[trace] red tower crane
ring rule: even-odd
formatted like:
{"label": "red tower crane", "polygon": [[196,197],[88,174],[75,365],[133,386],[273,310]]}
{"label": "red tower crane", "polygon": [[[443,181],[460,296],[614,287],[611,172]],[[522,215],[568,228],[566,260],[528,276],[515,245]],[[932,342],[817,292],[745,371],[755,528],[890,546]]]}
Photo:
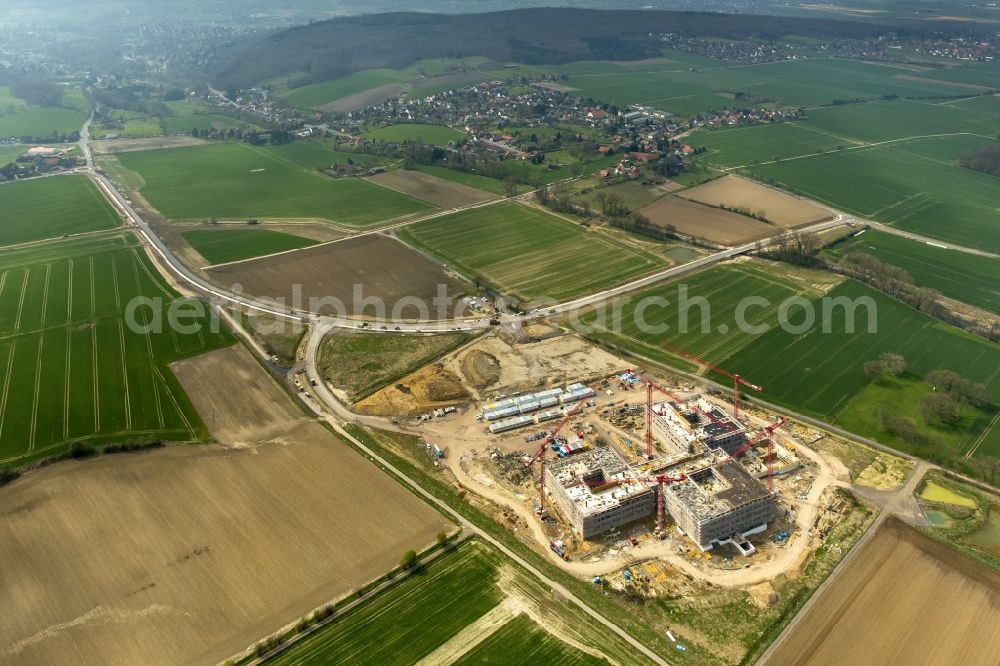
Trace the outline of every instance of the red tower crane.
{"label": "red tower crane", "polygon": [[657,504],[657,526],[656,531],[658,535],[663,535],[664,511],[664,487],[673,483],[682,482],[688,478],[683,473],[678,476],[669,476],[660,474],[654,477],[645,477],[638,480],[649,482],[655,481],[658,487]]}
{"label": "red tower crane", "polygon": [[[658,488],[657,505],[657,526],[656,530],[657,534],[663,534],[664,512],[664,486],[679,482],[684,482],[688,477],[682,473],[678,476],[671,476],[660,474],[655,476],[628,476],[629,480],[646,483],[656,483]],[[604,486],[611,485],[604,481],[598,481],[588,482],[584,481],[584,483],[590,486]],[[622,481],[613,481],[614,485],[619,485]]]}
{"label": "red tower crane", "polygon": [[712,371],[732,379],[734,384],[733,411],[734,418],[739,418],[739,408],[740,404],[739,397],[740,385],[744,386],[759,392],[764,388],[746,380],[738,374],[731,373],[713,364],[702,358],[667,343],[660,343],[664,347],[670,352],[681,356]]}
{"label": "red tower crane", "polygon": [[544,490],[545,478],[544,474],[545,468],[545,450],[563,428],[567,425],[571,418],[579,412],[587,400],[587,397],[580,401],[571,409],[567,413],[557,426],[547,437],[542,440],[538,450],[535,454],[529,461],[525,463],[525,467],[531,467],[536,460],[540,461],[540,501],[539,516],[544,518],[545,512],[545,494]]}
{"label": "red tower crane", "polygon": [[[646,456],[650,461],[653,457],[652,418],[653,413],[652,408],[652,398],[654,389],[660,392],[672,400],[679,403],[686,403],[681,398],[671,391],[648,377],[643,377],[642,381],[646,386],[647,393],[646,406]],[[695,405],[694,408],[700,415],[711,421],[716,422],[719,420],[710,413],[704,411]]]}
{"label": "red tower crane", "polygon": [[755,437],[749,440],[742,446],[735,451],[730,457],[734,459],[753,446],[758,444],[766,439],[768,444],[767,461],[767,482],[769,490],[773,490],[773,433],[785,423],[786,418],[781,415],[777,421],[769,425],[759,434]]}

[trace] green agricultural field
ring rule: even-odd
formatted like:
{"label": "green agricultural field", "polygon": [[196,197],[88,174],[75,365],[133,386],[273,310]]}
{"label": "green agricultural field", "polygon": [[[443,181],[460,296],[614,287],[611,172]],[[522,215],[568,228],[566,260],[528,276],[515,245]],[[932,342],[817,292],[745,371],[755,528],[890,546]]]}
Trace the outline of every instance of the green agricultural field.
{"label": "green agricultural field", "polygon": [[660,63],[580,63],[548,68],[568,75],[569,79],[565,84],[577,90],[573,94],[619,105],[644,103],[684,116],[711,109],[746,105],[747,100],[736,100],[735,92],[750,94],[752,102],[797,106],[816,107],[838,100],[873,99],[888,95],[903,97],[953,97],[957,90],[951,85],[930,80],[908,78],[917,72],[868,62],[819,58],[746,66],[703,59],[698,63],[681,62],[677,54],[666,53],[668,61]]}
{"label": "green agricultural field", "polygon": [[[742,332],[736,325],[736,308],[743,298],[762,297],[772,305],[766,307],[750,307],[745,312],[747,324],[775,326],[779,304],[785,299],[795,296],[811,298],[819,294],[810,284],[779,276],[765,265],[746,263],[718,267],[617,300],[607,307],[581,316],[584,332],[613,345],[625,348],[652,360],[694,371],[696,366],[669,350],[668,345],[719,363],[753,343],[756,336]],[[615,324],[616,312],[621,309],[621,325]],[[704,309],[698,302],[708,303]]]}
{"label": "green agricultural field", "polygon": [[87,117],[87,103],[78,89],[68,89],[64,92],[61,106],[51,107],[43,107],[29,106],[22,100],[11,95],[9,87],[0,86],[0,137],[51,137],[53,133],[68,134],[79,131]]}
{"label": "green agricultural field", "polygon": [[1000,63],[994,62],[990,63],[978,62],[956,67],[952,67],[942,70],[930,70],[917,75],[923,78],[934,80],[961,83],[997,90],[1000,77]]}
{"label": "green agricultural field", "polygon": [[363,70],[362,71],[337,80],[314,84],[293,89],[284,93],[280,96],[291,105],[300,108],[317,109],[337,100],[381,86],[389,84],[397,84],[402,85],[412,77],[398,70],[387,69]]}
{"label": "green agricultural field", "polygon": [[[488,64],[489,60],[482,57],[468,57],[459,62],[453,59],[430,59],[420,61],[404,69],[379,68],[360,71],[338,79],[308,85],[284,91],[279,95],[291,105],[299,108],[318,109],[347,97],[368,91],[381,86],[394,86],[400,92],[408,91],[410,97],[420,97],[497,78],[499,72],[489,68],[479,71],[475,68]],[[521,73],[528,73],[535,70],[524,66],[503,70],[503,76],[507,77]],[[464,65],[466,71],[462,71],[460,65]]]}
{"label": "green agricultural field", "polygon": [[164,132],[168,134],[188,134],[194,129],[200,131],[223,130],[230,128],[243,127],[253,129],[261,129],[256,125],[240,121],[230,117],[217,113],[209,107],[195,102],[179,101],[166,102],[166,105],[172,114],[164,116],[161,120]]}
{"label": "green agricultural field", "polygon": [[849,248],[854,248],[872,255],[884,262],[904,269],[912,276],[917,286],[933,288],[948,297],[1000,314],[1000,258],[991,258],[966,254],[870,229],[827,251],[828,256],[839,257]]}
{"label": "green agricultural field", "polygon": [[1000,110],[993,110],[966,103],[927,103],[922,101],[900,100],[847,105],[810,110],[804,124],[813,131],[827,134],[839,140],[840,144],[887,141],[929,135],[962,133],[977,134],[987,139],[994,137],[1000,129]]}
{"label": "green agricultural field", "polygon": [[480,276],[503,292],[527,302],[562,300],[624,282],[651,272],[665,265],[663,259],[630,248],[599,233],[533,208],[513,203],[502,203],[437,218],[402,228],[397,232],[401,238],[420,249],[425,250],[471,277]]}
{"label": "green agricultural field", "polygon": [[846,150],[751,167],[749,171],[760,179],[775,183],[835,208],[860,216],[924,235],[976,248],[995,250],[1000,247],[1000,228],[995,224],[997,203],[1000,199],[1000,178],[958,167],[957,161],[962,154],[986,144],[991,140],[968,136],[956,136],[903,141]]}
{"label": "green agricultural field", "polygon": [[464,132],[440,125],[408,123],[402,123],[379,128],[374,128],[366,131],[365,136],[372,139],[391,142],[397,142],[414,141],[419,143],[444,146],[450,141],[460,141],[469,137]]}
{"label": "green agricultural field", "polygon": [[[886,352],[903,354],[915,378],[937,369],[950,369],[973,381],[985,383],[996,401],[1000,398],[1000,346],[962,332],[851,280],[841,282],[825,295],[818,293],[816,285],[840,279],[818,271],[795,271],[783,267],[784,276],[757,262],[717,267],[631,296],[621,308],[621,326],[615,324],[615,307],[582,316],[583,333],[654,361],[692,371],[699,370],[689,361],[672,353],[667,345],[692,353],[765,387],[760,398],[849,427],[858,427],[861,435],[882,440],[883,432],[870,430],[871,417],[859,418],[856,412],[844,412],[870,385],[862,366]],[[870,298],[875,307],[873,318],[878,332],[868,333],[868,309],[859,306],[854,334],[846,332],[843,307],[833,307],[829,334],[822,331],[823,298]],[[818,324],[800,335],[784,331],[778,324],[779,305],[793,295],[811,302]],[[1000,451],[1000,427],[988,431],[985,413],[971,418],[962,446],[967,447],[986,432],[979,452]],[[738,329],[737,308],[744,301],[746,324],[765,326],[757,333]],[[801,308],[793,305],[788,313],[791,324],[802,323]],[[763,297],[769,305],[758,305],[743,298]],[[636,318],[636,309],[645,301],[646,310],[639,310],[646,324]],[[708,303],[704,310],[697,304],[700,296]],[[912,411],[916,406],[899,404],[899,409]],[[669,302],[650,300],[651,295]],[[686,299],[690,307],[680,305]]]}
{"label": "green agricultural field", "polygon": [[411,577],[348,614],[336,619],[330,626],[295,645],[268,662],[274,664],[337,663],[366,664],[416,663],[500,603],[502,595],[496,584],[498,572],[498,556],[473,542],[427,566],[425,571]]}
{"label": "green agricultural field", "polygon": [[[806,119],[791,122],[699,131],[688,140],[694,145],[707,147],[706,160],[725,167],[746,166],[862,146],[869,143],[890,141],[930,135],[965,133],[989,140],[1000,130],[1000,98],[975,98],[959,103],[930,103],[904,100],[835,106],[810,110]],[[995,108],[987,100],[998,99]]]}
{"label": "green agricultural field", "polygon": [[486,664],[502,664],[506,666],[533,666],[539,664],[558,666],[608,664],[606,660],[600,659],[569,646],[541,629],[528,616],[522,615],[504,625],[504,627],[489,637],[454,662],[454,666],[470,666]]}
{"label": "green agricultural field", "polygon": [[414,167],[419,171],[441,178],[496,194],[504,194],[504,186],[501,181],[493,178],[436,165],[426,165],[418,164]]}
{"label": "green agricultural field", "polygon": [[181,234],[188,243],[211,264],[218,264],[242,260],[315,245],[318,241],[290,234],[264,229],[202,229],[185,232]]}
{"label": "green agricultural field", "polygon": [[66,235],[109,229],[119,226],[122,222],[112,208],[89,179],[81,175],[67,175],[0,184],[0,209],[3,213],[0,223],[0,246],[23,243]]}
{"label": "green agricultural field", "polygon": [[710,130],[699,130],[687,140],[693,145],[707,148],[703,158],[707,162],[729,168],[745,166],[834,150],[840,145],[853,145],[843,139],[815,130],[802,121]]}
{"label": "green agricultural field", "polygon": [[24,153],[26,151],[26,147],[22,145],[12,145],[7,144],[3,145],[0,145],[0,167],[6,166],[8,164],[15,161],[17,157]]}
{"label": "green agricultural field", "polygon": [[207,113],[195,113],[190,115],[174,116],[166,116],[162,118],[163,129],[165,134],[187,134],[196,129],[200,131],[223,130],[240,127],[253,129],[257,127],[219,114]]}
{"label": "green agricultural field", "polygon": [[[232,343],[232,337],[224,328],[212,333],[207,314],[183,320],[203,324],[201,331],[184,334],[166,325],[166,310],[178,296],[164,283],[132,237],[118,236],[50,243],[40,247],[7,250],[0,259],[0,419],[0,463],[18,463],[64,451],[74,442],[106,443],[140,439],[179,441],[206,439],[206,429],[167,364]],[[129,326],[125,313],[130,301],[140,296],[163,301],[134,311],[134,322],[152,324],[157,316],[164,317],[163,329],[146,334]]]}
{"label": "green agricultural field", "polygon": [[[863,362],[876,359],[885,351],[901,354],[906,358],[911,372],[922,377],[932,370],[948,368],[974,381],[986,383],[995,398],[1000,398],[1000,346],[961,332],[856,282],[846,281],[829,293],[828,297],[871,298],[877,307],[877,334],[866,333],[867,314],[864,308],[860,309],[855,334],[844,333],[843,309],[835,308],[830,335],[814,329],[799,336],[775,328],[730,356],[726,369],[751,377],[767,386],[762,397],[794,406],[799,409],[827,418],[836,417],[849,399],[865,388],[869,382],[862,370]],[[816,313],[820,312],[820,304],[815,304]]]}
{"label": "green agricultural field", "polygon": [[[538,585],[487,545],[472,540],[428,563],[419,571],[344,614],[265,662],[276,666],[306,664],[410,664],[451,655],[450,659],[439,663],[596,664],[607,662],[575,649],[552,635],[515,607],[522,603],[537,610],[546,622],[601,653],[608,648],[627,664],[637,660],[622,643],[591,620],[554,601],[549,590]],[[517,602],[511,610],[502,601],[513,596]],[[479,632],[474,623],[484,621]]]}
{"label": "green agricultural field", "polygon": [[169,219],[203,219],[214,216],[225,219],[274,218],[317,218],[353,226],[369,226],[433,209],[430,204],[357,178],[332,179],[318,172],[315,167],[342,160],[342,156],[313,143],[296,142],[285,145],[257,147],[241,143],[229,143],[124,153],[117,156],[122,166],[140,175],[146,184],[140,189],[146,199]]}

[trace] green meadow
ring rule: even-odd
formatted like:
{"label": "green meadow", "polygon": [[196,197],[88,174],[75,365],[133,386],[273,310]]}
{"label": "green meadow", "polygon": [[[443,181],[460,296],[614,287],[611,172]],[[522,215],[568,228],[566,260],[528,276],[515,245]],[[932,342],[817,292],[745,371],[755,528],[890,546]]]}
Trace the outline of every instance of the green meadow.
{"label": "green meadow", "polygon": [[145,183],[141,189],[143,196],[165,216],[171,219],[202,219],[213,217],[228,219],[273,218],[307,218],[327,220],[351,226],[368,226],[430,210],[431,206],[417,199],[357,178],[333,179],[317,171],[316,167],[343,160],[341,156],[313,143],[295,142],[284,145],[259,147],[241,143],[226,143],[201,146],[123,153],[118,158],[123,167],[139,174]]}

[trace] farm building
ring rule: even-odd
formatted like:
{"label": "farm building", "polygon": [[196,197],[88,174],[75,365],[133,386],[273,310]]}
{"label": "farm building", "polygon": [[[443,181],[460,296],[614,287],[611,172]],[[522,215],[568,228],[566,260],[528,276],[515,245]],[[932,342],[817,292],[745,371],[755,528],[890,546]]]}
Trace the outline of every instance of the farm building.
{"label": "farm building", "polygon": [[695,453],[697,443],[702,444],[704,449],[722,449],[730,455],[746,442],[747,435],[746,428],[740,423],[700,397],[686,403],[668,402],[657,403],[653,405],[652,425],[654,437],[667,448],[668,454],[681,453]]}
{"label": "farm building", "polygon": [[674,475],[685,474],[685,481],[665,486],[664,505],[678,526],[703,550],[711,550],[715,544],[734,542],[747,554],[753,552],[752,546],[745,542],[745,536],[762,531],[781,513],[772,494],[738,462],[720,448],[706,452],[677,466],[671,467],[667,473]]}

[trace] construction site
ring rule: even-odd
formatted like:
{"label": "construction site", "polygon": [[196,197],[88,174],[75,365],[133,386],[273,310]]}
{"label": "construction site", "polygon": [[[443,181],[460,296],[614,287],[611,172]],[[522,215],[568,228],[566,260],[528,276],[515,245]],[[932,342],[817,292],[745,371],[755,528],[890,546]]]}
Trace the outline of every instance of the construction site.
{"label": "construction site", "polygon": [[[765,577],[805,568],[810,553],[844,514],[830,509],[842,504],[826,498],[835,479],[831,465],[811,448],[820,434],[753,406],[741,406],[737,390],[760,390],[757,386],[732,374],[733,398],[725,397],[714,384],[670,374],[651,374],[574,336],[548,331],[541,341],[509,343],[499,336],[485,336],[460,347],[389,386],[386,391],[416,390],[416,378],[429,369],[448,374],[467,397],[416,415],[396,410],[392,427],[416,435],[420,446],[395,445],[424,468],[442,474],[464,492],[465,499],[503,524],[523,542],[542,550],[576,575],[616,580],[632,561],[658,561],[671,572],[669,585],[649,594],[671,594],[682,574],[705,581],[731,580],[752,585]],[[488,373],[471,372],[484,357],[489,359]]]}
{"label": "construction site", "polygon": [[[773,434],[785,421],[779,417],[761,424],[759,419],[739,418],[739,403],[734,401],[732,415],[718,402],[690,389],[670,389],[641,373],[628,369],[589,382],[579,381],[531,392],[496,395],[479,405],[474,416],[492,451],[493,472],[517,496],[537,493],[532,509],[544,527],[566,528],[580,541],[590,541],[619,529],[656,521],[651,534],[662,540],[668,537],[667,521],[702,553],[730,543],[738,555],[749,556],[757,550],[747,537],[767,531],[783,513],[772,479],[802,468],[802,464],[789,449],[775,444]],[[610,400],[597,412],[602,397],[616,398]],[[565,558],[567,547],[552,548]],[[551,429],[524,430],[552,423]]]}

